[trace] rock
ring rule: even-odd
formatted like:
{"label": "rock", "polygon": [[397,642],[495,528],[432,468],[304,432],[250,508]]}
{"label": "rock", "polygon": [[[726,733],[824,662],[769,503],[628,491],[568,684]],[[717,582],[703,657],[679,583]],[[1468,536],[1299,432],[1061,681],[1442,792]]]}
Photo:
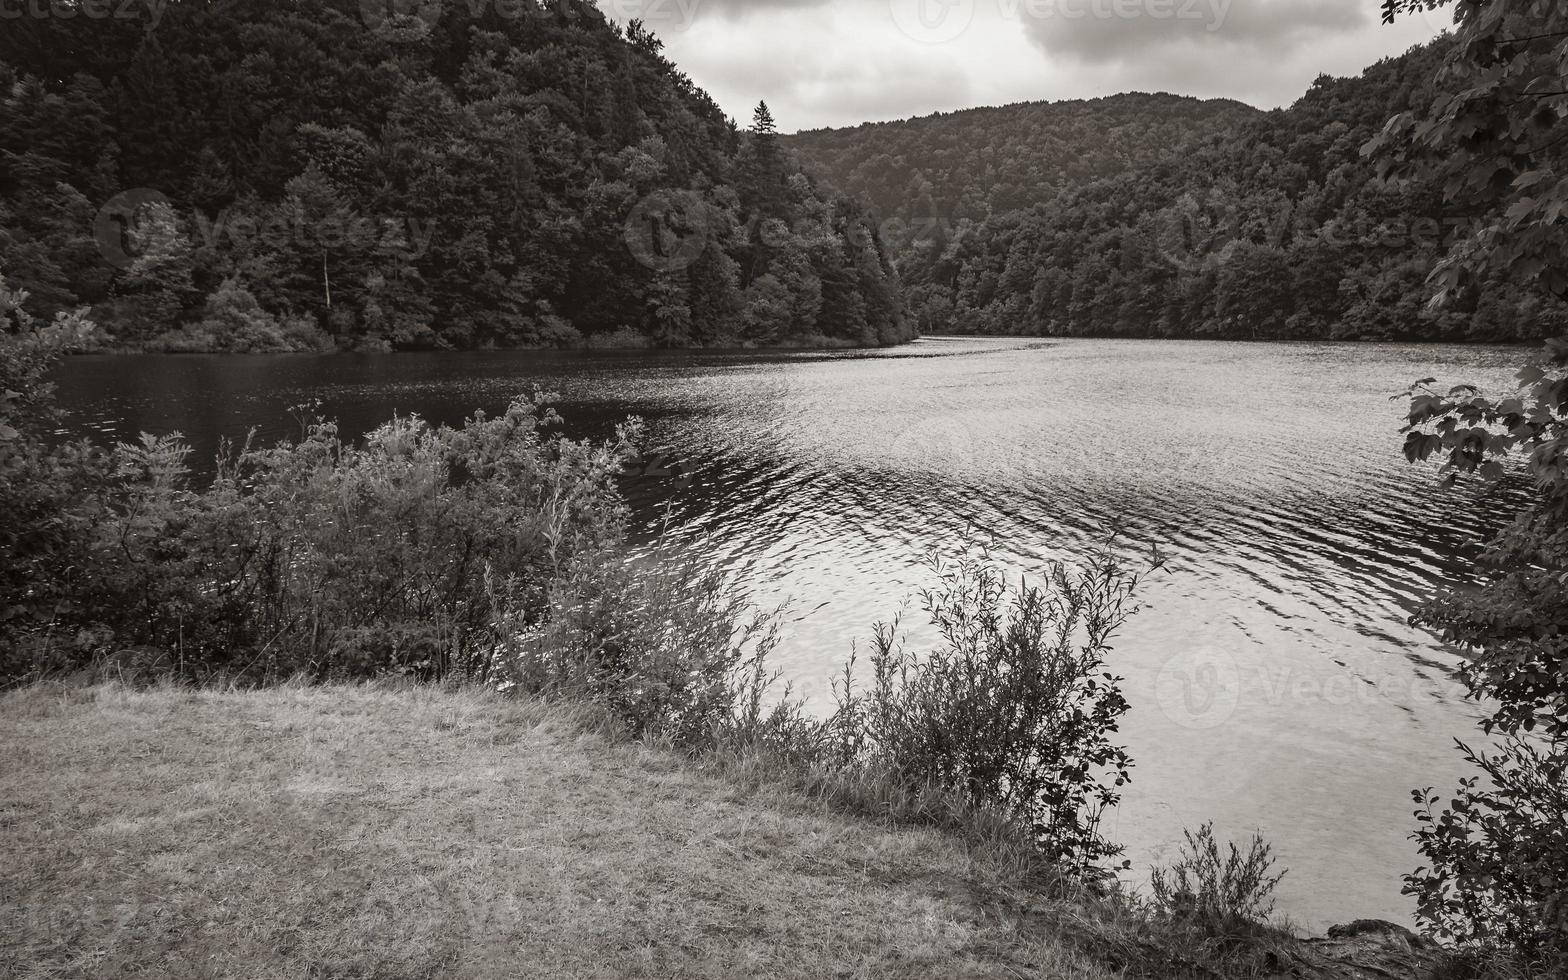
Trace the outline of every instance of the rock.
{"label": "rock", "polygon": [[1331,926],[1326,934],[1332,939],[1349,939],[1361,937],[1371,939],[1400,940],[1414,948],[1423,948],[1426,944],[1425,940],[1408,929],[1395,923],[1379,919],[1357,919],[1349,923]]}

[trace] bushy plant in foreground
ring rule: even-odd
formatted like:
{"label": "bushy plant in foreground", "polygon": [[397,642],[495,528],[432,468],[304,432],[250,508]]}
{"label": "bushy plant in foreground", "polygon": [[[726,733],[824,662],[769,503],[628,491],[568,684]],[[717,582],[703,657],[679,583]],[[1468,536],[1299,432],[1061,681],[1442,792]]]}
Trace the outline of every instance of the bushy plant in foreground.
{"label": "bushy plant in foreground", "polygon": [[1099,833],[1100,818],[1130,777],[1131,758],[1112,738],[1128,705],[1117,677],[1105,665],[1112,636],[1134,609],[1130,599],[1141,574],[1105,552],[1095,556],[1080,570],[1055,562],[1041,585],[1007,583],[983,544],[968,542],[955,560],[931,559],[938,585],[922,593],[923,605],[941,642],[922,657],[908,651],[896,623],[877,627],[870,659],[872,678],[864,692],[854,689],[852,663],[839,690],[840,705],[834,725],[842,754],[849,764],[888,770],[906,782],[951,788],[979,808],[999,811],[1028,828],[1040,849],[1067,871],[1083,875],[1122,850]]}
{"label": "bushy plant in foreground", "polygon": [[[107,660],[139,669],[197,678],[218,675],[263,679],[300,673],[316,677],[489,675],[511,638],[500,630],[545,619],[553,583],[584,553],[612,548],[624,535],[625,509],[613,480],[631,453],[638,426],[631,422],[604,444],[576,442],[548,432],[559,420],[540,396],[517,398],[496,418],[477,414],[455,429],[415,418],[395,418],[352,446],[328,420],[304,419],[300,438],[273,447],[225,449],[212,486],[197,490],[186,477],[185,448],[176,435],[152,437],[105,452],[82,445],[53,446],[46,437],[52,405],[44,372],[85,326],[69,318],[47,329],[28,322],[0,337],[0,437],[6,451],[0,469],[0,503],[11,518],[0,537],[5,564],[0,643],[5,680]],[[8,301],[9,319],[17,318],[20,303]]]}
{"label": "bushy plant in foreground", "polygon": [[[1522,468],[1532,485],[1526,505],[1472,562],[1470,581],[1442,590],[1413,617],[1471,656],[1458,673],[1483,711],[1482,729],[1497,747],[1463,753],[1481,772],[1463,781],[1445,810],[1431,789],[1416,791],[1417,841],[1428,864],[1405,878],[1424,928],[1457,946],[1468,960],[1568,975],[1568,826],[1562,779],[1568,767],[1568,491],[1568,338],[1549,340],[1543,356],[1519,372],[1519,387],[1493,398],[1466,384],[1442,392],[1421,381],[1411,389],[1405,450],[1411,461],[1440,458],[1448,481],[1474,475],[1493,483]],[[1568,5],[1542,0],[1453,0],[1455,35],[1439,79],[1443,93],[1426,112],[1401,113],[1367,149],[1388,177],[1440,181],[1453,210],[1506,217],[1476,222],[1433,271],[1434,305],[1463,306],[1490,282],[1500,282],[1561,318],[1568,306],[1568,243],[1563,217],[1568,198],[1563,149],[1568,108],[1561,83],[1568,52]],[[1384,18],[1449,5],[1450,0],[1383,0]]]}
{"label": "bushy plant in foreground", "polygon": [[1562,738],[1541,741],[1511,735],[1490,753],[1461,744],[1464,757],[1483,774],[1463,779],[1447,807],[1432,789],[1414,791],[1418,829],[1414,835],[1430,864],[1406,876],[1407,892],[1416,895],[1418,916],[1439,939],[1457,943],[1469,955],[1480,960],[1511,959],[1568,966],[1562,951],[1568,944],[1568,744]]}
{"label": "bushy plant in foreground", "polygon": [[773,679],[765,663],[778,638],[776,616],[751,611],[744,596],[724,579],[723,573],[678,554],[666,535],[648,553],[628,556],[621,548],[586,551],[550,584],[548,614],[534,624],[507,622],[502,631],[510,638],[500,674],[504,684],[529,693],[589,700],[608,709],[629,735],[662,737],[683,748],[707,746],[744,734],[754,738],[794,716],[797,707],[787,698],[765,707],[765,694]]}
{"label": "bushy plant in foreground", "polygon": [[1168,867],[1156,867],[1151,873],[1152,901],[1158,914],[1207,938],[1239,938],[1254,932],[1274,912],[1273,892],[1286,873],[1269,874],[1274,864],[1270,845],[1258,834],[1254,834],[1245,856],[1234,842],[1227,841],[1225,854],[1213,834],[1212,822],[1206,822],[1196,831],[1184,830],[1185,843],[1177,861]]}
{"label": "bushy plant in foreground", "polygon": [[85,540],[94,533],[95,513],[90,505],[92,490],[108,472],[106,460],[84,442],[51,446],[50,433],[58,419],[46,373],[64,353],[95,344],[97,329],[79,312],[58,315],[50,324],[40,323],[25,310],[26,291],[12,289],[0,275],[0,516],[0,681],[23,670],[24,656],[17,638],[48,629],[58,616],[76,606],[77,585],[89,569]]}

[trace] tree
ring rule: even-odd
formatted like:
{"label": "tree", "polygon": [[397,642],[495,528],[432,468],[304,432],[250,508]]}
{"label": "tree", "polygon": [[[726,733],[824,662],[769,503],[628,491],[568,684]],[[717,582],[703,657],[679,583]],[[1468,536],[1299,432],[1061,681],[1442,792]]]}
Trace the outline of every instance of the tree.
{"label": "tree", "polygon": [[[742,288],[768,271],[774,242],[810,215],[833,212],[844,199],[801,172],[765,110],[746,139],[715,102],[664,56],[662,44],[641,21],[619,28],[585,0],[551,0],[542,16],[508,17],[477,5],[422,4],[364,30],[345,31],[342,4],[163,4],[156,33],[125,19],[22,18],[0,33],[0,265],[29,295],[29,313],[46,317],[85,303],[124,346],[206,348],[245,334],[272,340],[264,325],[275,321],[288,344],[320,342],[300,321],[312,317],[342,348],[564,346],[625,327],[670,344],[725,343],[738,339]],[[662,194],[703,202],[700,220],[677,230],[693,267],[659,271],[636,259],[628,228],[641,203]],[[781,271],[797,322],[811,321],[814,270]],[[897,292],[890,269],[852,282],[851,293]],[[167,200],[168,214],[146,204],[131,214],[114,203]],[[217,293],[223,316],[208,316],[200,300]],[[763,237],[764,219],[787,232]],[[786,323],[783,335],[814,331]]]}
{"label": "tree", "polygon": [[[1405,451],[1411,461],[1439,457],[1448,481],[1473,474],[1491,482],[1506,479],[1519,455],[1533,491],[1529,503],[1475,561],[1479,587],[1445,590],[1414,617],[1475,657],[1460,672],[1472,695],[1492,706],[1482,730],[1500,741],[1493,752],[1460,747],[1482,774],[1464,780],[1447,807],[1431,789],[1416,792],[1419,843],[1431,866],[1407,876],[1406,891],[1417,898],[1419,918],[1433,931],[1472,950],[1516,956],[1559,973],[1568,967],[1568,620],[1568,337],[1549,341],[1540,360],[1520,371],[1521,392],[1494,399],[1465,384],[1440,393],[1427,380],[1412,387]],[[1457,0],[1457,38],[1442,75],[1445,92],[1427,112],[1397,115],[1368,149],[1392,175],[1441,174],[1447,198],[1482,206],[1488,216],[1447,253],[1432,277],[1437,305],[1461,303],[1489,278],[1568,301],[1568,176],[1563,165],[1568,113],[1562,66],[1568,65],[1568,11],[1560,4],[1534,0]],[[1384,0],[1385,20],[1403,11],[1443,6],[1443,0]]]}
{"label": "tree", "polygon": [[765,101],[761,101],[754,111],[747,153],[743,160],[743,199],[757,219],[757,223],[781,216],[783,209],[783,167],[775,121]]}

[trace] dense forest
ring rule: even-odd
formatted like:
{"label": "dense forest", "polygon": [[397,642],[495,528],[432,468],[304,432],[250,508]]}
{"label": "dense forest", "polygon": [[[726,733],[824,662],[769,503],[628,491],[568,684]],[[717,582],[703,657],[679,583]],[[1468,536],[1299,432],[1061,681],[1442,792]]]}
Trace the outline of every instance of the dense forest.
{"label": "dense forest", "polygon": [[910,338],[893,267],[864,208],[803,172],[780,141],[765,105],[744,132],[661,53],[662,44],[636,21],[621,29],[584,0],[426,5],[396,15],[353,0],[187,0],[177,3],[116,3],[106,16],[8,18],[0,40],[0,274],[28,293],[27,312],[40,318],[83,305],[122,347],[161,350],[413,349],[597,345],[882,345]]}
{"label": "dense forest", "polygon": [[895,227],[903,223],[917,227],[939,217],[955,222],[979,222],[994,213],[1025,209],[1070,188],[1190,152],[1207,134],[1230,130],[1263,115],[1259,110],[1232,100],[1201,100],[1177,95],[1130,93],[1089,100],[1029,103],[962,110],[902,121],[869,123],[849,128],[805,131],[786,137],[787,142],[840,188],[872,204]]}
{"label": "dense forest", "polygon": [[1395,113],[1429,106],[1448,41],[1441,40],[1372,66],[1360,78],[1321,78],[1290,108],[1261,114],[1230,103],[1139,95],[1072,103],[1021,105],[792,137],[801,153],[842,190],[868,195],[888,218],[884,226],[906,289],[906,301],[922,332],[1055,335],[1524,341],[1568,330],[1562,311],[1494,281],[1478,283],[1446,310],[1429,309],[1427,277],[1442,256],[1491,213],[1446,204],[1442,186],[1411,178],[1380,180],[1362,150]]}

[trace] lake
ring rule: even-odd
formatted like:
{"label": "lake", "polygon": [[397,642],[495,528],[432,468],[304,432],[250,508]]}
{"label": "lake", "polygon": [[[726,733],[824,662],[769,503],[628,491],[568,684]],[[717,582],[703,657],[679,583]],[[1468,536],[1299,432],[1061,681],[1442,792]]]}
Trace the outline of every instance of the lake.
{"label": "lake", "polygon": [[1280,910],[1310,929],[1365,916],[1411,921],[1398,877],[1416,866],[1409,789],[1450,785],[1464,770],[1451,741],[1472,731],[1474,715],[1451,676],[1458,657],[1406,619],[1507,511],[1507,499],[1436,487],[1433,470],[1404,463],[1397,392],[1419,377],[1505,387],[1525,351],[1483,346],[939,338],[879,352],[565,352],[72,358],[58,374],[70,432],[111,438],[180,430],[205,464],[221,439],[294,432],[288,407],[315,399],[353,435],[398,411],[449,423],[537,386],[557,392],[571,433],[600,436],[631,413],[647,419],[655,458],[679,463],[683,475],[639,476],[626,487],[644,529],[668,508],[680,541],[729,572],[764,606],[789,600],[788,626],[777,664],[814,705],[830,705],[828,679],[877,620],[918,612],[910,599],[930,578],[918,559],[973,526],[996,536],[996,557],[1015,573],[1038,577],[1050,559],[1082,557],[1118,526],[1121,548],[1156,541],[1171,559],[1140,593],[1145,607],[1125,628],[1112,656],[1133,706],[1122,729],[1137,764],[1123,804],[1106,822],[1139,871],[1174,856],[1183,829],[1212,818],[1221,838],[1263,830],[1289,874],[1279,889]]}

